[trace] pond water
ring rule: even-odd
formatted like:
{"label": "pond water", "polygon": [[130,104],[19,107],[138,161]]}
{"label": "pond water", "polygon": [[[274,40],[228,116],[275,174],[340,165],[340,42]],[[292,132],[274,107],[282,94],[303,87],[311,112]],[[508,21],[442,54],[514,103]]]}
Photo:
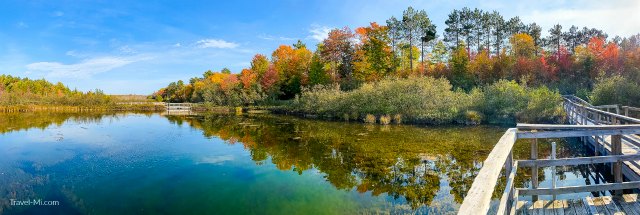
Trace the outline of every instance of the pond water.
{"label": "pond water", "polygon": [[[358,123],[317,121],[275,115],[242,115],[167,116],[155,113],[16,113],[0,115],[0,209],[0,214],[273,214],[367,214],[390,213],[437,214],[455,213],[486,157],[506,129],[502,127],[479,126],[471,127],[438,127],[399,125],[382,126]],[[557,168],[558,186],[591,183],[592,166],[568,168]],[[588,153],[575,141],[554,140],[558,142],[558,157],[571,157]],[[58,201],[58,206],[34,206],[12,205],[12,201],[32,200]],[[515,157],[525,159],[529,156],[529,144],[525,141],[516,144]],[[549,186],[552,169],[547,168],[540,172],[541,186]],[[517,187],[530,187],[526,170],[521,170]],[[540,141],[540,157],[549,157],[549,143]]]}

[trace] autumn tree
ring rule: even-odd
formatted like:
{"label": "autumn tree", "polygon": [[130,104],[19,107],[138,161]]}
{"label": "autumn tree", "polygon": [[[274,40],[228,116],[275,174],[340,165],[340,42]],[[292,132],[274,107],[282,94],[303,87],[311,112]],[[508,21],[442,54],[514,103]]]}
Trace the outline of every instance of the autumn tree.
{"label": "autumn tree", "polygon": [[450,54],[451,56],[449,61],[449,65],[451,69],[451,73],[449,79],[454,87],[459,88],[466,90],[470,90],[474,84],[473,77],[469,72],[469,56],[466,50],[467,50],[464,44],[462,44]]}
{"label": "autumn tree", "polygon": [[391,72],[393,68],[393,61],[392,57],[393,55],[390,45],[389,47],[390,40],[388,36],[388,28],[385,26],[381,26],[374,22],[373,22],[367,27],[360,27],[355,30],[360,42],[357,46],[356,57],[354,63],[354,77],[361,81],[370,81],[379,80]]}
{"label": "autumn tree", "polygon": [[251,68],[250,68],[253,72],[257,73],[258,77],[262,77],[262,75],[266,72],[269,67],[270,63],[266,56],[265,56],[261,54],[256,54],[252,59],[250,64],[251,66]]}
{"label": "autumn tree", "polygon": [[353,64],[353,60],[355,52],[353,41],[355,36],[347,26],[341,29],[334,29],[330,31],[327,38],[323,41],[324,47],[321,53],[322,59],[330,64],[331,77],[334,82],[338,82],[349,85],[352,80]]}
{"label": "autumn tree", "polygon": [[529,35],[525,33],[519,33],[514,35],[509,39],[511,47],[511,54],[516,57],[520,57],[527,58],[532,57],[535,53],[535,49],[536,49],[533,38]]}

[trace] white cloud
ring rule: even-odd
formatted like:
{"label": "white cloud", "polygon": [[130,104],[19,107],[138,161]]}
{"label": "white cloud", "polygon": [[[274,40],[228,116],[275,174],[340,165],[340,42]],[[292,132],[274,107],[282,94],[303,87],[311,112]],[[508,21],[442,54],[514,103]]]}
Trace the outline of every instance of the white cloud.
{"label": "white cloud", "polygon": [[219,156],[215,156],[205,157],[196,163],[199,164],[220,164],[226,161],[233,161],[234,159],[234,157],[230,155],[221,155]]}
{"label": "white cloud", "polygon": [[196,46],[200,48],[212,48],[231,49],[235,48],[239,46],[238,44],[232,42],[228,42],[223,40],[213,39],[204,39],[196,42]]}
{"label": "white cloud", "polygon": [[65,55],[73,57],[77,57],[79,58],[86,57],[86,55],[84,54],[79,53],[75,50],[69,50],[71,51],[67,51],[65,54]]}
{"label": "white cloud", "polygon": [[328,34],[333,28],[327,26],[313,25],[312,25],[310,30],[308,31],[312,34],[307,37],[313,39],[319,42],[322,41],[327,38]]}
{"label": "white cloud", "polygon": [[26,65],[27,73],[43,73],[48,77],[55,77],[78,78],[78,79],[91,77],[93,75],[109,71],[133,63],[140,61],[151,59],[150,57],[141,56],[121,57],[108,56],[106,57],[98,57],[84,60],[75,64],[65,64],[57,62],[37,62]]}
{"label": "white cloud", "polygon": [[182,46],[181,43],[177,43],[172,46],[174,47],[181,47]]}
{"label": "white cloud", "polygon": [[572,25],[576,25],[580,28],[585,27],[601,29],[611,37],[618,35],[624,37],[639,33],[640,23],[636,20],[640,20],[640,1],[621,1],[619,2],[607,2],[606,4],[601,2],[594,2],[590,4],[601,5],[600,7],[547,9],[531,10],[520,17],[525,21],[538,23],[545,30],[542,35],[548,35],[547,30],[554,25],[560,23],[563,27],[564,32]]}
{"label": "white cloud", "polygon": [[265,34],[262,34],[258,36],[258,38],[266,40],[273,40],[286,41],[290,41],[295,40],[295,38],[291,38],[287,37],[269,35]]}

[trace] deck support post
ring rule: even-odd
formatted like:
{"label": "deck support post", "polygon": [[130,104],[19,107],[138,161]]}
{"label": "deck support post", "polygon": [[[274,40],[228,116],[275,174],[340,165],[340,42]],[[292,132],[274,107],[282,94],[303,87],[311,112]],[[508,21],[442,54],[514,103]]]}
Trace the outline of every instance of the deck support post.
{"label": "deck support post", "polygon": [[[538,169],[537,165],[534,165],[531,169],[531,177],[532,189],[537,189],[539,185],[538,178]],[[532,139],[531,146],[531,154],[530,156],[531,160],[537,160],[538,156],[538,139],[536,138],[537,139]],[[538,196],[534,195],[533,197],[532,195],[532,201],[534,201],[534,202],[538,200]]]}
{"label": "deck support post", "polygon": [[[613,155],[622,155],[622,144],[621,140],[622,136],[620,135],[614,135],[611,137],[612,147],[611,145]],[[622,169],[622,161],[618,161],[613,164],[613,171],[614,179],[616,183],[619,183],[623,182],[621,167]],[[614,192],[616,196],[621,196],[622,194],[622,190],[616,190]]]}

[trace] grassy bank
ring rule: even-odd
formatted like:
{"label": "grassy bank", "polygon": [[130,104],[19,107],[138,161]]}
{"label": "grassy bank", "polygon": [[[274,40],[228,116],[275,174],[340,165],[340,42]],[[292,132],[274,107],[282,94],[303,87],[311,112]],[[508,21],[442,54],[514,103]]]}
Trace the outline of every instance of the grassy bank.
{"label": "grassy bank", "polygon": [[77,112],[100,111],[161,111],[165,110],[164,105],[160,105],[152,103],[128,104],[121,104],[114,103],[110,104],[96,105],[91,106],[87,105],[60,105],[54,104],[50,105],[46,104],[30,104],[8,105],[0,105],[0,112],[35,112],[40,111],[63,112]]}
{"label": "grassy bank", "polygon": [[562,101],[561,95],[557,92],[544,87],[530,88],[512,81],[501,80],[491,85],[465,92],[460,90],[454,92],[450,83],[445,79],[437,79],[429,77],[406,79],[386,79],[379,82],[363,84],[360,88],[350,91],[341,91],[338,86],[325,86],[306,89],[283,111],[307,116],[328,119],[351,120],[382,124],[399,123],[446,124],[454,123],[467,124],[492,123],[513,123],[518,122],[535,123],[546,122],[551,123],[564,121],[564,112],[561,107]]}

